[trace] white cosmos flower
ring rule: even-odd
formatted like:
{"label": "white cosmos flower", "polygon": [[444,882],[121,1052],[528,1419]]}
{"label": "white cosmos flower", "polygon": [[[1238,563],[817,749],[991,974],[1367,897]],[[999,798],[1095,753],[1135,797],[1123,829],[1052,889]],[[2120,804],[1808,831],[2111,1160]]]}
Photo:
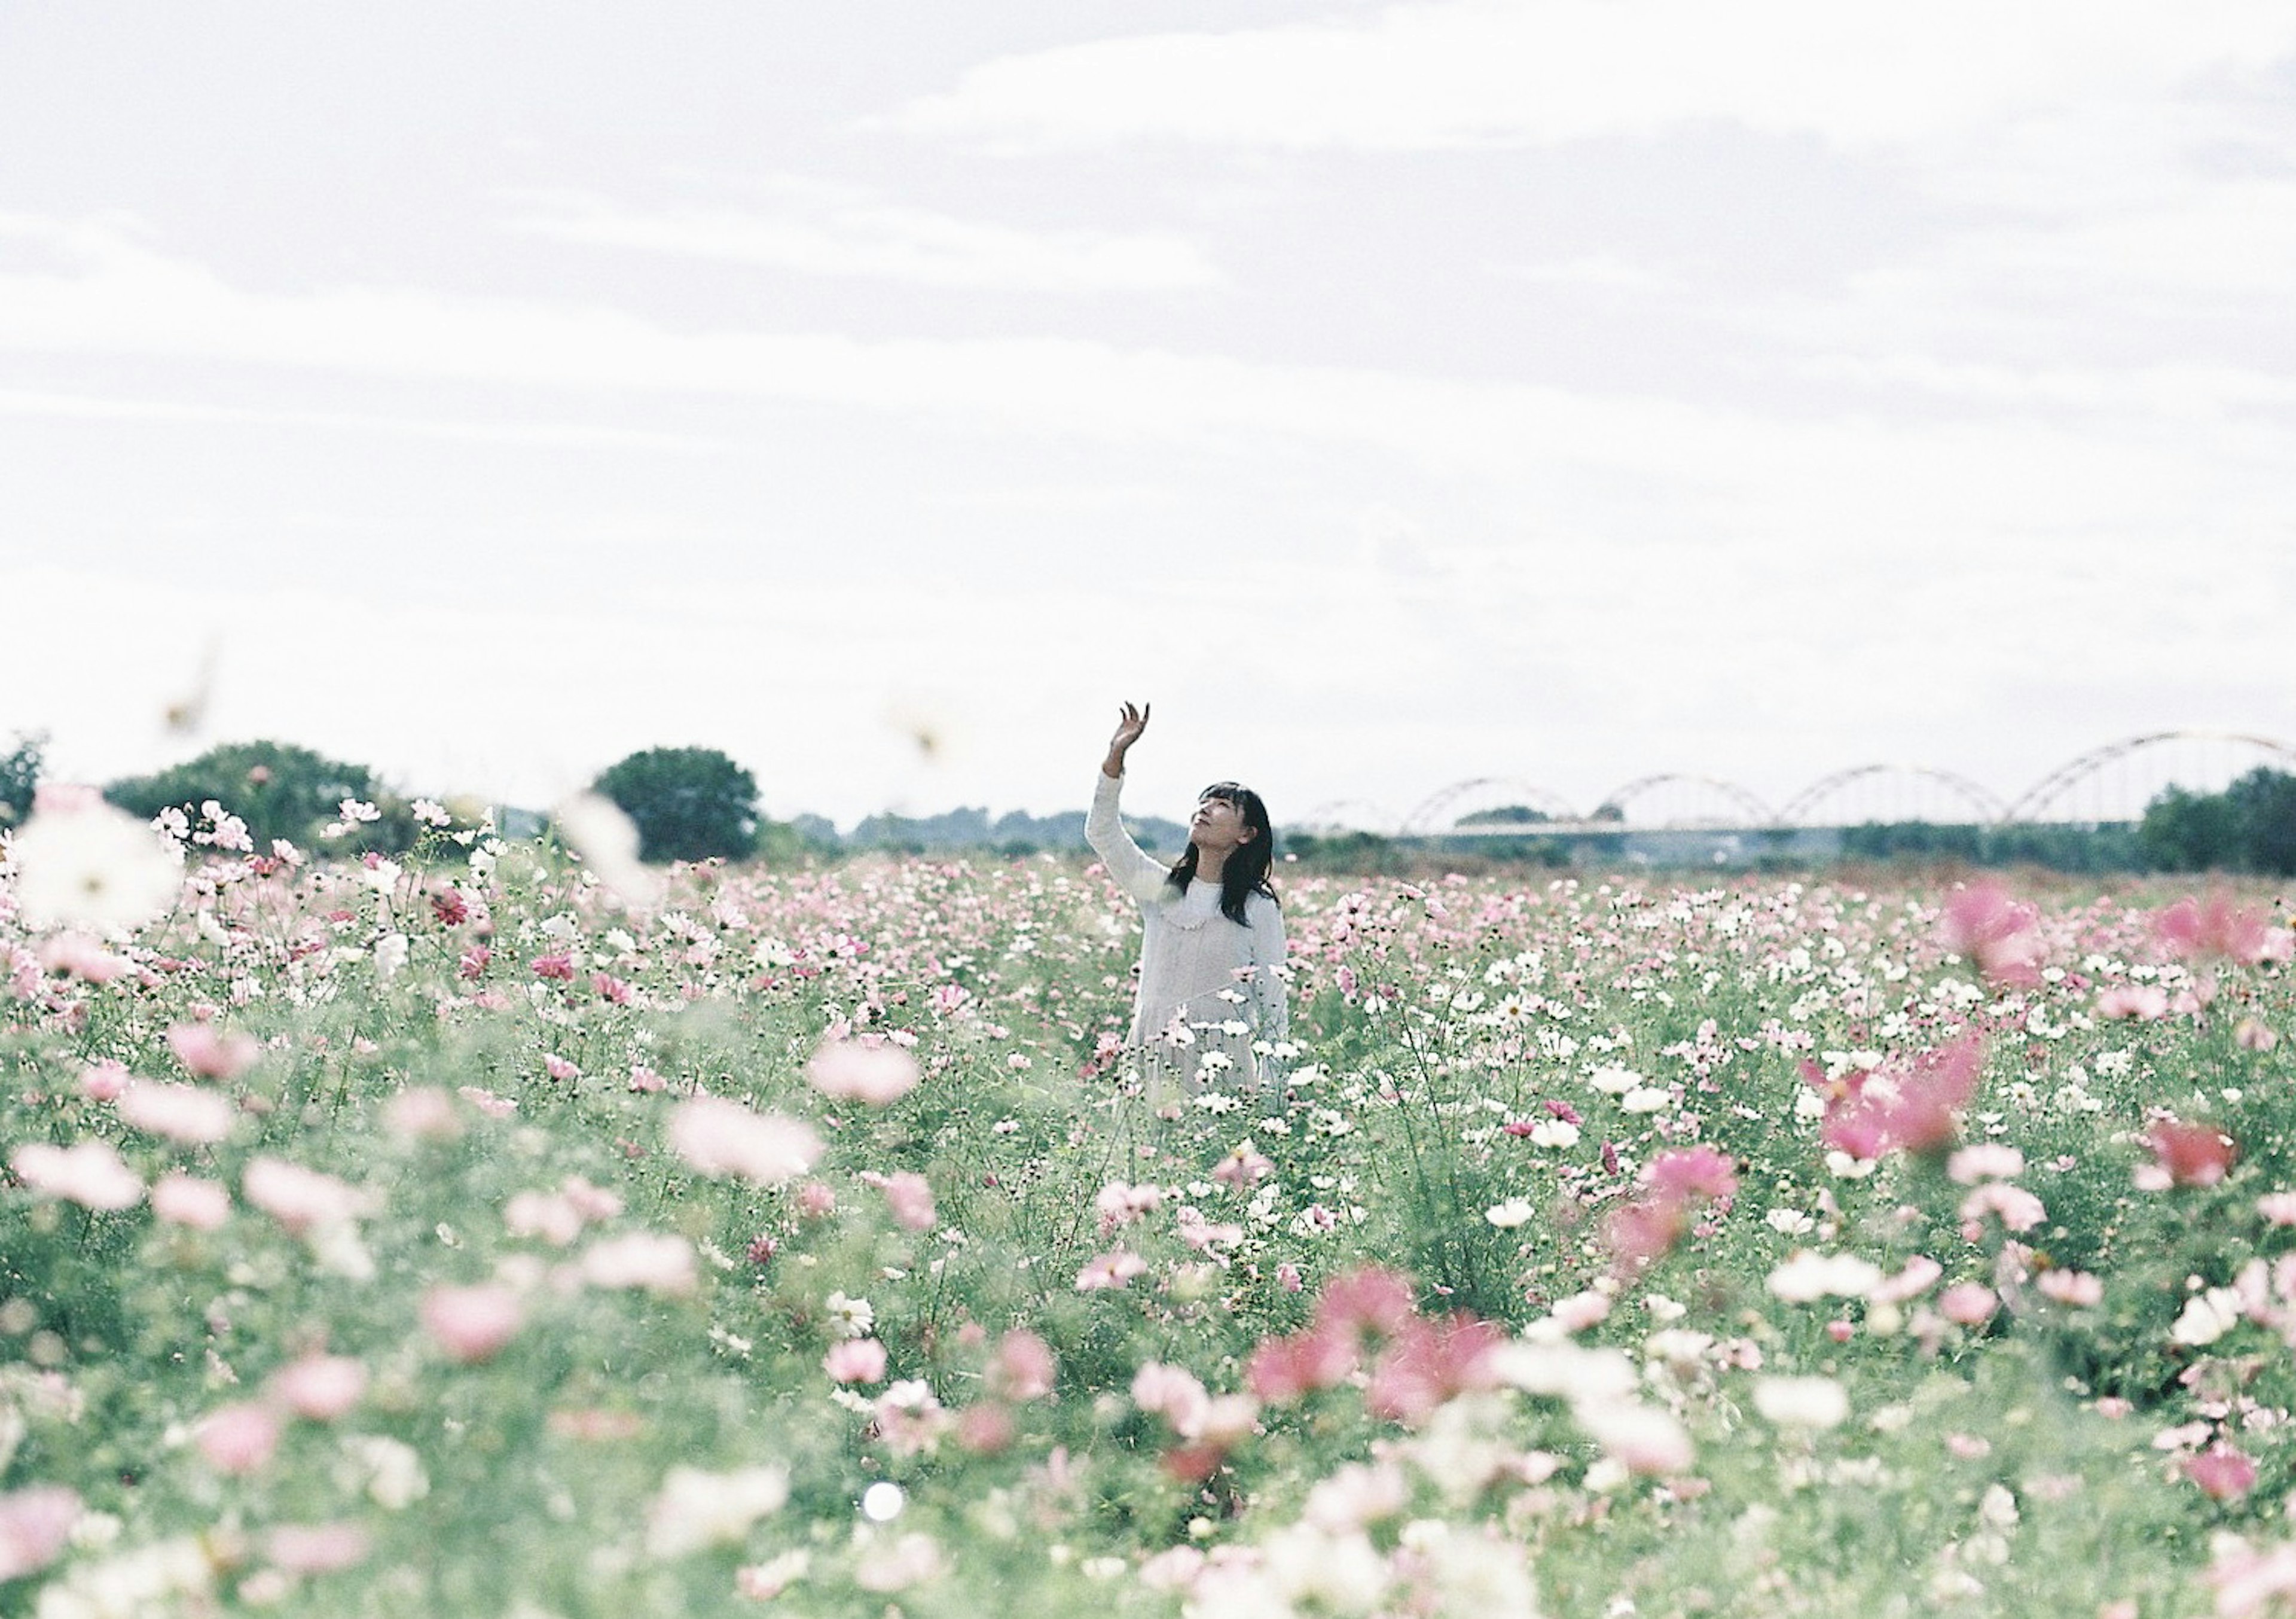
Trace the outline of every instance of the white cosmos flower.
{"label": "white cosmos flower", "polygon": [[1631,1114],[1648,1114],[1662,1110],[1671,1104],[1671,1096],[1667,1090],[1648,1087],[1641,1087],[1627,1092],[1620,1099],[1620,1105],[1623,1111]]}
{"label": "white cosmos flower", "polygon": [[1774,1295],[1789,1303],[1808,1303],[1825,1296],[1862,1297],[1882,1280],[1882,1271],[1869,1262],[1847,1254],[1824,1254],[1803,1249],[1771,1272],[1766,1285]]}
{"label": "white cosmos flower", "polygon": [[1831,1377],[1766,1377],[1756,1380],[1752,1397],[1759,1413],[1779,1426],[1819,1430],[1838,1426],[1849,1414],[1849,1397],[1841,1385]]}
{"label": "white cosmos flower", "polygon": [[1565,1148],[1577,1145],[1580,1138],[1580,1128],[1577,1125],[1560,1118],[1549,1118],[1539,1122],[1532,1128],[1529,1138],[1534,1144],[1543,1147]]}
{"label": "white cosmos flower", "polygon": [[601,794],[584,793],[563,801],[553,810],[553,818],[568,842],[609,890],[632,908],[648,908],[660,902],[666,889],[666,878],[640,861],[641,835],[636,824],[619,807]]}
{"label": "white cosmos flower", "polygon": [[8,845],[9,861],[16,874],[18,901],[25,922],[35,928],[65,925],[127,933],[168,910],[176,901],[184,881],[178,851],[144,822],[98,799],[70,808],[38,810],[13,835]]}
{"label": "white cosmos flower", "polygon": [[1519,1197],[1509,1199],[1487,1210],[1485,1218],[1494,1227],[1503,1229],[1517,1229],[1535,1217],[1536,1207],[1528,1200]]}
{"label": "white cosmos flower", "polygon": [[2172,1339],[2181,1344],[2198,1348],[2213,1343],[2240,1321],[2243,1305],[2239,1294],[2230,1287],[2212,1288],[2190,1299],[2172,1328]]}

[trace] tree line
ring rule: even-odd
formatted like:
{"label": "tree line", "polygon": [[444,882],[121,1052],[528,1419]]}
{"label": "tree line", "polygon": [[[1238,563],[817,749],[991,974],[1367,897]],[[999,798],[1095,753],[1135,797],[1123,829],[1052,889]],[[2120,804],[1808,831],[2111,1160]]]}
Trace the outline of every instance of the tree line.
{"label": "tree line", "polygon": [[[646,861],[805,858],[868,848],[904,853],[960,847],[1014,854],[1082,847],[1082,811],[1042,818],[1013,812],[991,819],[985,810],[962,809],[931,817],[872,816],[846,835],[820,816],[778,823],[761,815],[754,775],[717,748],[655,747],[631,753],[600,773],[591,787],[631,816]],[[2296,877],[2296,774],[2259,767],[2215,794],[2167,787],[2134,823],[2072,826],[1877,824],[1843,829],[1842,855],[1865,859],[1952,859],[1983,865],[2035,865],[2069,871],[2236,872]],[[284,742],[222,744],[167,770],[114,781],[102,789],[109,801],[147,819],[174,807],[196,815],[209,800],[241,819],[258,851],[275,840],[351,852],[399,852],[414,846],[422,827],[410,799],[365,768]],[[45,761],[45,737],[23,735],[0,760],[0,831],[28,816]],[[1286,843],[1309,863],[1378,867],[1387,842],[1365,834],[1326,839],[1295,834]],[[1525,823],[1526,848],[1478,852],[1554,865],[1570,857],[1534,839],[1539,812],[1509,807],[1480,818]],[[1180,824],[1152,818],[1136,824],[1145,842],[1176,850],[1186,836]],[[343,801],[373,806],[373,818],[343,822]],[[545,818],[523,814],[505,831],[540,830]]]}

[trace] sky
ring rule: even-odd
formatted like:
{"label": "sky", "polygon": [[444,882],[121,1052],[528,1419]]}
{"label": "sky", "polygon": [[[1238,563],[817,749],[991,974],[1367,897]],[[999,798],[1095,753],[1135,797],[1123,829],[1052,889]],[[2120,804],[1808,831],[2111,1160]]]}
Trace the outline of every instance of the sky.
{"label": "sky", "polygon": [[259,736],[373,766],[402,789],[549,804],[635,748],[707,744],[750,767],[770,814],[1078,808],[1121,700],[1153,702],[1127,805],[1168,815],[1219,777],[1258,785],[1281,825],[1345,800],[1398,816],[1464,777],[1527,782],[1582,809],[1648,773],[1727,777],[1775,805],[1830,771],[1886,760],[1956,771],[2011,798],[2065,759],[2125,736],[2192,726],[2296,736],[2288,674],[2296,565],[2296,10],[2283,0],[1842,5],[1839,0],[1423,0],[719,4],[90,4],[0,8],[0,734],[45,731],[52,775],[102,780]]}

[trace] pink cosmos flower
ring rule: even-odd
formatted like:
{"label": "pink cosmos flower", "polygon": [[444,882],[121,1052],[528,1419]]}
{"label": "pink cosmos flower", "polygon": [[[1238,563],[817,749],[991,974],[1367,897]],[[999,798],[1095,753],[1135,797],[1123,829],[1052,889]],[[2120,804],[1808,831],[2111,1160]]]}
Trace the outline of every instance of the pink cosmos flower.
{"label": "pink cosmos flower", "polygon": [[1643,1180],[1660,1196],[1683,1204],[1732,1196],[1738,1187],[1734,1166],[1728,1156],[1711,1146],[1702,1145],[1686,1149],[1671,1149],[1656,1154],[1644,1171]]}
{"label": "pink cosmos flower", "polygon": [[2155,1021],[2168,1015],[2169,1005],[2166,992],[2156,984],[2132,985],[2115,985],[2100,992],[2096,1003],[2096,1016],[2107,1020]]}
{"label": "pink cosmos flower", "polygon": [[1866,1295],[1871,1303],[1903,1303],[1924,1293],[1943,1276],[1943,1267],[1930,1256],[1917,1254],[1909,1259],[1900,1271],[1869,1288]]}
{"label": "pink cosmos flower", "polygon": [[279,1525],[270,1530],[264,1539],[265,1554],[272,1566],[289,1574],[303,1575],[334,1573],[357,1566],[367,1558],[372,1547],[367,1532],[351,1523],[333,1523],[316,1525]]}
{"label": "pink cosmos flower", "polygon": [[504,1227],[512,1236],[537,1237],[555,1246],[565,1247],[579,1235],[585,1224],[583,1217],[565,1197],[554,1194],[528,1191],[514,1195],[504,1208]]}
{"label": "pink cosmos flower", "polygon": [[75,1491],[61,1485],[43,1484],[0,1494],[0,1583],[20,1579],[45,1567],[62,1553],[83,1511],[83,1501]]}
{"label": "pink cosmos flower", "polygon": [[353,1220],[365,1209],[365,1198],[357,1189],[334,1176],[274,1157],[258,1156],[250,1162],[242,1173],[242,1194],[247,1202],[268,1213],[293,1234],[304,1236],[317,1229]]}
{"label": "pink cosmos flower", "polygon": [[92,1064],[82,1072],[80,1084],[83,1096],[93,1101],[104,1102],[114,1101],[126,1091],[133,1081],[126,1067],[115,1060],[107,1059]]}
{"label": "pink cosmos flower", "polygon": [[1988,1213],[1997,1214],[2006,1230],[2021,1233],[2040,1224],[2046,1218],[2045,1206],[2037,1196],[2009,1182],[1991,1181],[1974,1188],[1964,1199],[1960,1209],[1960,1218],[1966,1221],[1980,1221]]}
{"label": "pink cosmos flower", "polygon": [[2276,1048],[2279,1037],[2275,1031],[2254,1017],[2243,1017],[2234,1029],[2234,1041],[2242,1049],[2256,1052],[2269,1052]]}
{"label": "pink cosmos flower", "polygon": [[86,935],[76,933],[64,933],[44,942],[39,952],[40,964],[49,972],[78,977],[87,982],[99,985],[108,984],[131,970],[131,963]]}
{"label": "pink cosmos flower", "polygon": [[149,1196],[154,1215],[160,1220],[200,1230],[216,1230],[227,1221],[232,1204],[227,1188],[218,1182],[171,1171],[152,1185]]}
{"label": "pink cosmos flower", "polygon": [[2156,1165],[2174,1185],[2211,1187],[2221,1180],[2239,1155],[2237,1145],[2213,1126],[2166,1118],[2154,1122],[2145,1138],[2155,1156]]}
{"label": "pink cosmos flower", "polygon": [[2256,1460],[2234,1447],[2220,1442],[2200,1453],[2185,1458],[2181,1466],[2185,1475],[2210,1498],[2219,1500],[2237,1500],[2246,1495],[2255,1485],[2259,1471]]}
{"label": "pink cosmos flower", "polygon": [[333,1421],[350,1412],[364,1398],[369,1377],[363,1362],[348,1357],[311,1353],[276,1371],[268,1382],[271,1393],[297,1415],[311,1421]]}
{"label": "pink cosmos flower", "polygon": [[206,1023],[194,1023],[170,1027],[166,1037],[170,1049],[186,1070],[198,1078],[221,1081],[236,1080],[253,1065],[260,1052],[259,1041],[245,1031],[223,1032]]}
{"label": "pink cosmos flower", "polygon": [[964,1409],[957,1415],[954,1431],[959,1445],[971,1453],[995,1456],[1010,1447],[1015,1434],[1015,1426],[1009,1409],[994,1401],[981,1401]]}
{"label": "pink cosmos flower", "polygon": [[2287,960],[2296,939],[2285,929],[2273,927],[2265,913],[2236,904],[2229,896],[2218,892],[2203,899],[2185,898],[2152,916],[2154,934],[2167,949],[2178,956],[2201,959],[2222,959],[2251,966],[2264,960]]}
{"label": "pink cosmos flower", "polygon": [[579,1067],[570,1060],[553,1053],[544,1055],[544,1066],[547,1077],[553,1081],[563,1083],[578,1079],[581,1073]]}
{"label": "pink cosmos flower", "polygon": [[2296,1226],[2296,1192],[2282,1191],[2264,1195],[2258,1199],[2256,1205],[2259,1216],[2269,1224],[2276,1226]]}
{"label": "pink cosmos flower", "polygon": [[1056,1368],[1054,1353],[1042,1338],[1024,1328],[1014,1328],[1003,1335],[984,1379],[991,1393],[1004,1400],[1021,1403],[1046,1397],[1054,1391]]}
{"label": "pink cosmos flower", "polygon": [[537,979],[570,982],[576,974],[570,953],[554,952],[533,959],[529,964],[531,972]]}
{"label": "pink cosmos flower", "polygon": [[1130,1279],[1145,1272],[1146,1263],[1138,1256],[1124,1250],[1116,1250],[1095,1256],[1079,1270],[1075,1284],[1076,1290],[1081,1292],[1122,1288]]}
{"label": "pink cosmos flower", "polygon": [[233,1105],[218,1093],[194,1086],[144,1081],[133,1085],[116,1100],[115,1108],[120,1119],[137,1129],[163,1136],[182,1145],[210,1145],[227,1138],[236,1117]]}
{"label": "pink cosmos flower", "polygon": [[897,1222],[913,1231],[931,1231],[937,1220],[937,1210],[931,1188],[923,1176],[912,1171],[899,1171],[889,1177],[873,1171],[864,1171],[858,1179],[882,1191]]}
{"label": "pink cosmos flower", "polygon": [[1505,1336],[1496,1327],[1463,1313],[1435,1322],[1416,1317],[1406,1322],[1380,1354],[1365,1393],[1365,1408],[1374,1415],[1415,1426],[1424,1422],[1440,1406],[1462,1393],[1492,1386],[1496,1381],[1490,1368],[1491,1354]]}
{"label": "pink cosmos flower", "polygon": [[457,976],[465,981],[475,981],[482,977],[491,959],[492,952],[490,948],[483,945],[473,945],[463,953],[458,963]]}
{"label": "pink cosmos flower", "polygon": [[1317,1303],[1316,1325],[1344,1333],[1369,1332],[1390,1336],[1415,1313],[1415,1290],[1410,1279],[1399,1272],[1367,1263],[1344,1272],[1328,1280]]}
{"label": "pink cosmos flower", "polygon": [[913,1089],[920,1080],[915,1060],[901,1047],[871,1035],[857,1039],[824,1040],[808,1064],[807,1074],[813,1086],[826,1097],[873,1105],[886,1105]]}
{"label": "pink cosmos flower", "polygon": [[1957,1184],[1969,1185],[1986,1179],[2010,1179],[2024,1171],[2025,1159],[2021,1149],[1998,1143],[1982,1143],[1959,1148],[1949,1156],[1947,1168],[1948,1177]]}
{"label": "pink cosmos flower", "polygon": [[834,1381],[841,1383],[875,1384],[885,1377],[888,1360],[884,1345],[873,1336],[841,1341],[832,1345],[823,1361],[825,1372]]}
{"label": "pink cosmos flower", "polygon": [[1137,1369],[1129,1392],[1135,1403],[1144,1413],[1160,1416],[1184,1439],[1200,1435],[1210,1405],[1210,1396],[1199,1380],[1187,1369],[1158,1362],[1147,1362]]}
{"label": "pink cosmos flower", "polygon": [[441,1088],[413,1087],[390,1097],[382,1109],[381,1121],[386,1130],[402,1141],[447,1141],[461,1135],[463,1124],[454,1105],[452,1097]]}
{"label": "pink cosmos flower", "polygon": [[2103,1295],[2102,1279],[2092,1274],[2077,1270],[2050,1270],[2041,1275],[2037,1285],[2040,1292],[2054,1302],[2075,1308],[2090,1307],[2101,1303]]}
{"label": "pink cosmos flower", "polygon": [[1856,1073],[1839,1082],[1829,1082],[1813,1064],[1804,1064],[1804,1077],[1830,1096],[1821,1135],[1826,1145],[1861,1159],[1874,1159],[1891,1150],[1924,1153],[1941,1149],[1952,1140],[1956,1128],[1954,1114],[1972,1097],[1983,1064],[1983,1038],[1975,1031],[1916,1056],[1910,1063],[1888,1072]]}
{"label": "pink cosmos flower", "polygon": [[241,1401],[217,1409],[195,1426],[193,1436],[204,1459],[219,1471],[238,1475],[253,1473],[268,1463],[282,1436],[283,1425],[278,1415],[265,1404]]}
{"label": "pink cosmos flower", "polygon": [[1990,1320],[1997,1310],[1999,1301],[1992,1290],[1978,1283],[1961,1283],[1948,1288],[1939,1297],[1939,1311],[1948,1319],[1966,1327],[1979,1327]]}
{"label": "pink cosmos flower", "polygon": [[2041,982],[2039,966],[2045,952],[2037,908],[2013,900],[2003,886],[1987,879],[1956,890],[1946,901],[1940,937],[1949,951],[1974,961],[1986,979],[1997,984],[2030,988]]}
{"label": "pink cosmos flower", "polygon": [[808,1124],[777,1114],[758,1114],[739,1103],[718,1097],[697,1097],[680,1103],[670,1117],[668,1130],[672,1148],[691,1166],[706,1176],[735,1176],[759,1186],[776,1186],[806,1172],[820,1155],[824,1144]]}
{"label": "pink cosmos flower", "polygon": [[1238,1190],[1255,1183],[1273,1171],[1275,1166],[1272,1161],[1247,1142],[1231,1150],[1213,1170],[1211,1177],[1215,1181]]}
{"label": "pink cosmos flower", "polygon": [[18,1146],[10,1154],[10,1166],[18,1178],[31,1189],[101,1212],[120,1211],[136,1204],[144,1196],[144,1184],[109,1143],[86,1140],[67,1149],[46,1143],[28,1143]]}
{"label": "pink cosmos flower", "polygon": [[420,1306],[421,1320],[434,1340],[450,1358],[468,1365],[490,1360],[519,1332],[525,1319],[524,1307],[515,1292],[496,1283],[466,1286],[436,1286],[425,1292]]}

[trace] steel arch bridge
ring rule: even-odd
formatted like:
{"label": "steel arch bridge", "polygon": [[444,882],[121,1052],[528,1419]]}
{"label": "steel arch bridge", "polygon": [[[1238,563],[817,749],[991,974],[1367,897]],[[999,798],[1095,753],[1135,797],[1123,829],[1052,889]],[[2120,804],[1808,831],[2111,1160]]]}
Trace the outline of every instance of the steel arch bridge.
{"label": "steel arch bridge", "polygon": [[[2150,777],[2137,777],[2127,768],[2137,756],[2185,743],[2212,747],[2226,759],[2236,752],[2252,761],[2259,756],[2296,767],[2296,745],[2251,733],[2187,727],[2133,736],[2088,751],[2047,774],[2006,808],[2003,821],[2037,822],[2045,819],[2044,811],[2061,809],[2055,819],[2071,822],[2136,820],[2159,786],[2132,802],[2129,787],[2132,778],[2142,787]],[[2228,768],[2202,773],[2211,778],[2223,776],[2210,791],[2228,783],[2234,772]],[[2087,809],[2091,813],[2062,814],[2062,808]],[[2191,786],[2200,785],[2179,781],[2173,785]]]}
{"label": "steel arch bridge", "polygon": [[[1891,781],[1901,788],[1932,785],[1969,808],[1971,824],[1992,824],[2006,818],[2009,803],[1988,788],[1953,771],[1919,765],[1880,761],[1838,771],[1815,781],[1786,802],[1778,812],[1780,822],[1792,826],[1833,824],[1816,818],[1813,811],[1854,787]],[[1898,813],[1885,818],[1909,821],[1926,820],[1926,816]]]}
{"label": "steel arch bridge", "polygon": [[1394,835],[1402,825],[1390,811],[1363,800],[1339,800],[1318,805],[1301,817],[1298,824],[1300,831],[1316,835],[1364,832],[1382,835]]}
{"label": "steel arch bridge", "polygon": [[1718,796],[1736,812],[1734,816],[1679,816],[1659,824],[1673,827],[1761,827],[1777,825],[1780,818],[1766,802],[1739,784],[1717,777],[1693,773],[1667,772],[1641,777],[1604,795],[1594,818],[1627,822],[1628,806],[1652,793],[1681,789]]}
{"label": "steel arch bridge", "polygon": [[1399,830],[1406,835],[1438,834],[1453,830],[1464,807],[1480,799],[1490,799],[1494,808],[1500,801],[1521,804],[1546,814],[1553,821],[1575,824],[1583,818],[1576,809],[1552,791],[1519,778],[1485,777],[1468,779],[1447,786],[1424,800],[1404,818]]}

